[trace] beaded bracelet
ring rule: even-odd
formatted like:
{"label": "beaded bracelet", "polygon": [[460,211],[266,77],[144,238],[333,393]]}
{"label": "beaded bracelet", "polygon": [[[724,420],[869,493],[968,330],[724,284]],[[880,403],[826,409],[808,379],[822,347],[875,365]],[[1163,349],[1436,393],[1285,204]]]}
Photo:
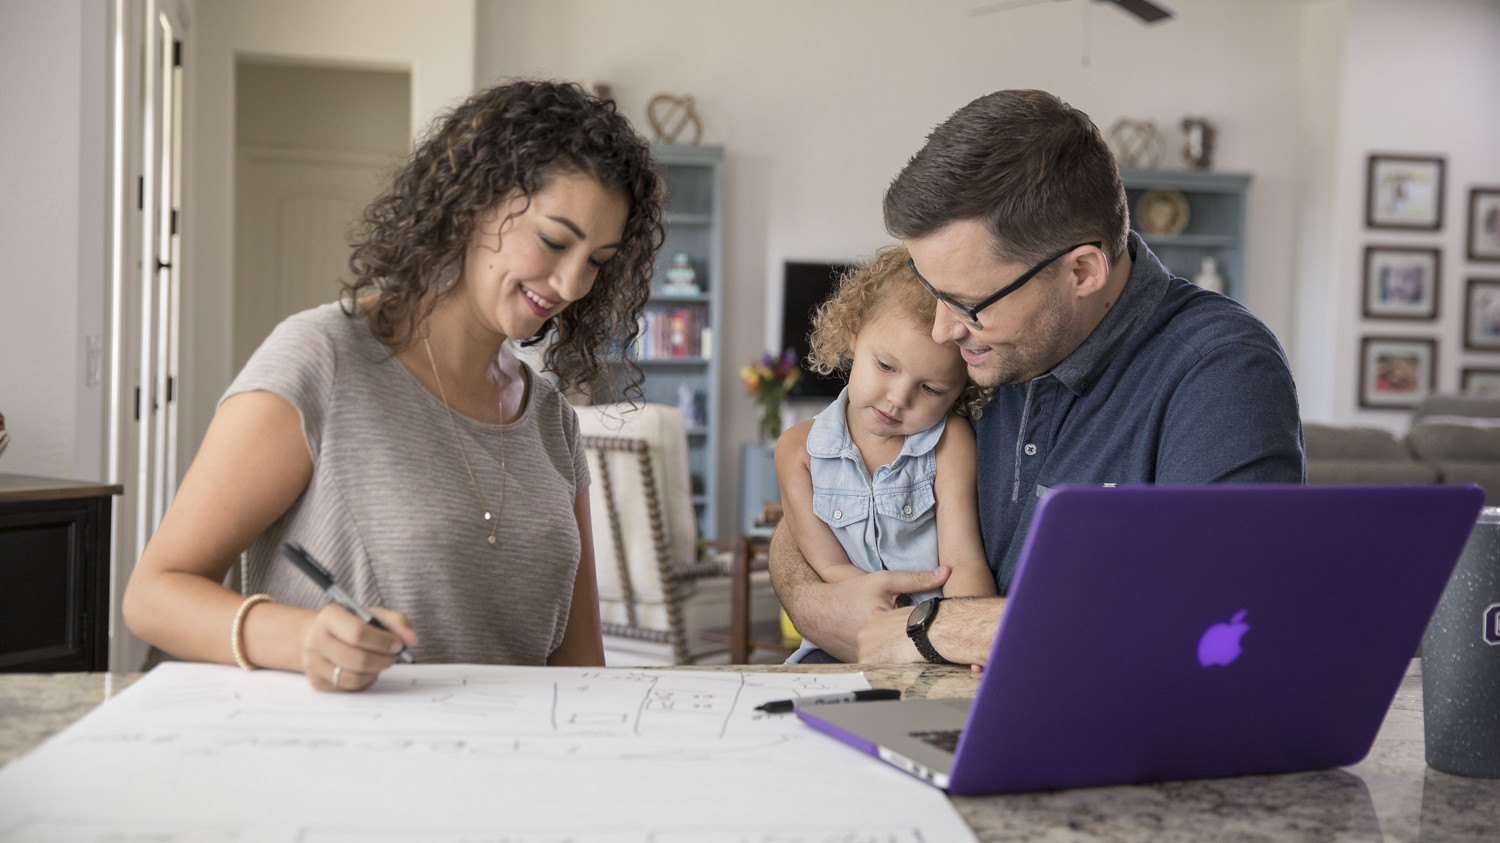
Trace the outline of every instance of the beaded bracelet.
{"label": "beaded bracelet", "polygon": [[249,610],[254,606],[263,602],[271,602],[272,598],[268,594],[260,593],[246,598],[239,607],[233,622],[231,632],[231,642],[232,650],[236,663],[244,670],[255,670],[257,666],[250,662],[244,655],[242,643],[242,629],[244,620]]}

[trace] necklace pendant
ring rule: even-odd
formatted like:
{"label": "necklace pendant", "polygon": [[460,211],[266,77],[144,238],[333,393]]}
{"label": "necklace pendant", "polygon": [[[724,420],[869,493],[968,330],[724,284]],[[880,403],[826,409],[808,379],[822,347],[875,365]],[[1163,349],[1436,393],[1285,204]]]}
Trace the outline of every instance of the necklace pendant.
{"label": "necklace pendant", "polygon": [[483,519],[487,522],[493,520],[493,516],[491,512],[485,511],[483,514]]}
{"label": "necklace pendant", "polygon": [[487,541],[489,545],[493,547],[497,545],[497,538],[493,533],[487,537]]}

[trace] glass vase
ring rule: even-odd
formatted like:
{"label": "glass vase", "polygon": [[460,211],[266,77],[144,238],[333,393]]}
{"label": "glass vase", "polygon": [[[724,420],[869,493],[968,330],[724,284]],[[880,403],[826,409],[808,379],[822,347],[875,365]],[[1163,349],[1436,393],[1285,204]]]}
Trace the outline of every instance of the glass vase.
{"label": "glass vase", "polygon": [[781,431],[781,406],[778,402],[774,404],[764,403],[760,406],[761,412],[759,422],[760,439],[762,443],[772,443],[778,438]]}

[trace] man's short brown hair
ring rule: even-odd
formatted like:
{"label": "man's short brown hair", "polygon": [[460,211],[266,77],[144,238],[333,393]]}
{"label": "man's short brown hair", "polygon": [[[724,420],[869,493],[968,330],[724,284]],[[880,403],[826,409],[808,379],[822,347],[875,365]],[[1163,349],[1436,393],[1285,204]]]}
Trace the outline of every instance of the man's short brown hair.
{"label": "man's short brown hair", "polygon": [[1002,90],[972,101],[937,127],[888,188],[884,198],[884,219],[890,234],[903,239],[926,237],[954,221],[982,220],[994,241],[996,260],[1031,264],[1071,243],[1101,240],[1112,260],[1124,254],[1129,220],[1126,198],[1118,167],[1101,133],[1087,115],[1049,93],[1037,90]]}

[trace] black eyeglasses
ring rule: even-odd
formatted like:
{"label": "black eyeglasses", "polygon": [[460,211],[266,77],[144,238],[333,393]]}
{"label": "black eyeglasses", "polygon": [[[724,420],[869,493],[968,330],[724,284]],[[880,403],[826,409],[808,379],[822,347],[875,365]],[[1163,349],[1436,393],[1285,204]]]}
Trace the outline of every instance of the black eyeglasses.
{"label": "black eyeglasses", "polygon": [[971,306],[960,303],[935,289],[918,271],[912,259],[908,258],[908,265],[915,276],[932,295],[947,306],[969,327],[979,329],[983,327],[978,318],[979,312],[1017,290],[1051,263],[1078,248],[1089,246],[1102,248],[1102,240],[1072,245],[1045,259],[987,298]]}

